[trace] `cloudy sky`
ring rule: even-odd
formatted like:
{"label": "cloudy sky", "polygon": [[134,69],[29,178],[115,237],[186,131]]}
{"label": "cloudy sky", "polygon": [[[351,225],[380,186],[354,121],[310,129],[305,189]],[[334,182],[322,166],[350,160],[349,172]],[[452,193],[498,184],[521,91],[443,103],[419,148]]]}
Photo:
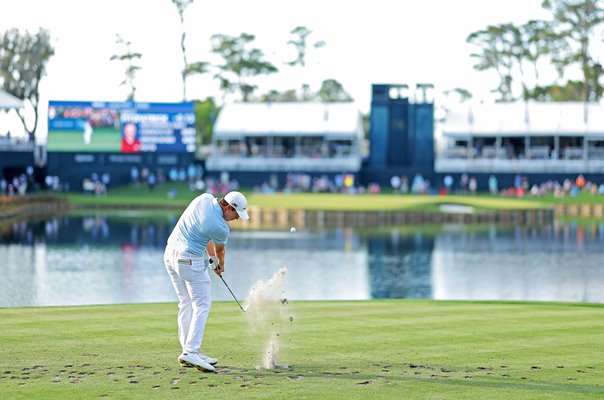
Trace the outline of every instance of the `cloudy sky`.
{"label": "cloudy sky", "polygon": [[[492,74],[473,71],[472,48],[465,41],[468,35],[489,25],[510,22],[520,24],[532,19],[550,17],[541,7],[541,0],[426,0],[418,1],[396,0],[330,0],[226,0],[216,1],[196,0],[184,13],[189,61],[210,60],[210,36],[217,33],[237,36],[243,32],[257,35],[255,45],[263,50],[267,59],[280,68],[280,72],[258,82],[261,93],[273,88],[281,90],[297,87],[305,80],[316,90],[323,79],[336,78],[354,98],[363,112],[369,112],[371,83],[433,83],[438,91],[461,87],[470,90],[477,99],[488,99],[498,80]],[[49,28],[56,53],[48,65],[48,74],[42,85],[42,100],[126,100],[127,89],[119,86],[124,76],[125,65],[109,59],[124,50],[114,42],[118,34],[132,42],[132,49],[143,54],[137,79],[137,101],[172,102],[182,100],[180,39],[181,27],[175,6],[167,0],[1,0],[0,31],[12,28],[35,31],[40,27]],[[309,54],[306,72],[296,71],[282,63],[294,59],[293,47],[286,44],[295,26],[305,26],[313,31],[309,41],[325,40],[326,46]],[[220,97],[216,82],[209,77],[189,79],[188,98]],[[45,125],[43,120],[39,135],[45,137]]]}

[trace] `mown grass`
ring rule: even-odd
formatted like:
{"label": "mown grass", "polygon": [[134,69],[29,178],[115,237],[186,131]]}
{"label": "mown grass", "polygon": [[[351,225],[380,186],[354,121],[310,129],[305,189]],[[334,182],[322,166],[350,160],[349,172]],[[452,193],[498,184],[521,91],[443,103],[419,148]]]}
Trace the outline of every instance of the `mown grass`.
{"label": "mown grass", "polygon": [[[221,359],[216,375],[180,367],[175,360],[180,351],[176,337],[176,304],[156,304],[0,309],[0,349],[0,394],[6,399],[71,399],[94,398],[128,399],[205,398],[238,399],[388,399],[412,398],[449,399],[578,399],[603,398],[604,391],[604,305],[581,304],[468,302],[403,300],[376,300],[339,302],[291,302],[283,306],[278,318],[254,323],[231,302],[215,303],[207,326],[203,350]],[[285,369],[256,370],[270,328],[279,333],[282,346],[278,363],[290,365]]]}
{"label": "mown grass", "polygon": [[[389,193],[376,195],[372,194],[351,195],[347,194],[309,193],[296,193],[260,194],[242,190],[248,198],[248,202],[251,207],[265,207],[312,210],[375,211],[402,210],[415,211],[438,212],[440,205],[445,204],[463,205],[472,207],[478,212],[482,211],[547,208],[551,206],[551,202],[540,201],[536,198],[508,198],[483,195],[472,196],[468,195],[448,195],[444,196],[430,195],[405,195]],[[69,193],[64,195],[72,204],[82,207],[109,207],[114,206],[163,208],[183,208],[196,196],[201,193],[189,191],[185,185],[171,183],[151,191],[147,188],[121,187],[110,189],[108,195],[99,197],[80,193]]]}

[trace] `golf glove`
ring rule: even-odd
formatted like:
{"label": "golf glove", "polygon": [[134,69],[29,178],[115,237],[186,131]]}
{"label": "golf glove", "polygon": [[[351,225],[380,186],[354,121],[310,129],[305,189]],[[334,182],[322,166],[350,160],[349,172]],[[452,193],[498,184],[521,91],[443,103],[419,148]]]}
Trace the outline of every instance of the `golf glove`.
{"label": "golf glove", "polygon": [[217,267],[218,269],[219,262],[218,258],[215,256],[209,256],[209,263],[210,269],[215,270]]}

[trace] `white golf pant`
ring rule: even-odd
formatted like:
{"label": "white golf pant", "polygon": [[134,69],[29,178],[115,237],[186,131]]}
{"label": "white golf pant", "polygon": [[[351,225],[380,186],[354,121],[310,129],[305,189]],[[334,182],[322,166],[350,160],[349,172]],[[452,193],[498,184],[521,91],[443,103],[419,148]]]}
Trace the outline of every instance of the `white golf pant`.
{"label": "white golf pant", "polygon": [[186,252],[179,251],[173,246],[167,245],[164,255],[164,262],[179,300],[178,323],[178,335],[183,353],[196,353],[200,352],[204,332],[211,305],[211,283],[208,269],[207,258]]}

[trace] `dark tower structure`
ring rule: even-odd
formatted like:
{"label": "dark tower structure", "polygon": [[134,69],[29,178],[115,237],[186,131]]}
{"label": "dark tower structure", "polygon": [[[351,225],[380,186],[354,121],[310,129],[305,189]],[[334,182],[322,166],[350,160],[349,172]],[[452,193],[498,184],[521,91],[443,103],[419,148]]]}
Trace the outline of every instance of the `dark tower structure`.
{"label": "dark tower structure", "polygon": [[420,173],[430,179],[434,174],[434,117],[433,84],[417,84],[413,91],[407,84],[374,84],[372,88],[372,95],[370,125],[370,153],[369,164],[365,171],[365,180],[386,184],[392,175],[399,175],[404,174],[411,176],[416,173]]}

